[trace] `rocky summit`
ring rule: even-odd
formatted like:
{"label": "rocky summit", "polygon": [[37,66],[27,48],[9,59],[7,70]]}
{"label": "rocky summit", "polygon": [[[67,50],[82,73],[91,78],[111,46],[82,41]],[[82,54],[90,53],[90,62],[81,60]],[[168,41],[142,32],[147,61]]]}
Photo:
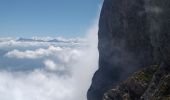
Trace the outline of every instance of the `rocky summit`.
{"label": "rocky summit", "polygon": [[104,0],[103,5],[100,16],[99,25],[98,37],[99,41],[98,43],[99,57],[99,68],[96,72],[93,77],[91,86],[88,91],[87,96],[88,100],[170,100],[170,91],[169,87],[170,79],[170,75],[169,71],[170,67],[170,1],[168,0]]}

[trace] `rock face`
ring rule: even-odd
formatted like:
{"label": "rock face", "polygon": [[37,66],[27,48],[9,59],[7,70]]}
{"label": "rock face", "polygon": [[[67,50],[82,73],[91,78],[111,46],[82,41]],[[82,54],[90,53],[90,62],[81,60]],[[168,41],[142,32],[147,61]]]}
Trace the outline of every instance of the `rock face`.
{"label": "rock face", "polygon": [[110,90],[106,93],[105,92],[104,97],[103,99],[106,100],[127,100],[125,99],[130,100],[139,100],[139,99],[147,88],[151,79],[152,79],[154,73],[158,68],[158,66],[153,66],[149,67],[135,73],[125,81],[118,86],[117,86],[114,88]]}
{"label": "rock face", "polygon": [[142,70],[137,72],[130,77],[125,81],[123,82],[119,85],[114,88],[113,88],[104,94],[103,100],[170,100],[170,70],[166,68],[159,67],[154,65],[146,68]]}
{"label": "rock face", "polygon": [[[134,72],[142,67],[146,66],[155,65],[159,65],[163,63],[164,67],[170,65],[170,6],[170,1],[168,0],[110,0],[104,0],[99,22],[99,28],[98,35],[99,41],[98,45],[99,53],[99,68],[94,75],[92,80],[92,84],[87,94],[88,100],[102,100],[104,93],[110,89],[117,85],[123,80],[125,79]],[[149,95],[146,92],[144,96],[145,97]],[[120,99],[110,99],[112,100],[118,100]],[[137,98],[132,100],[138,100]],[[147,98],[143,100],[148,100]],[[146,91],[150,91],[149,89]]]}

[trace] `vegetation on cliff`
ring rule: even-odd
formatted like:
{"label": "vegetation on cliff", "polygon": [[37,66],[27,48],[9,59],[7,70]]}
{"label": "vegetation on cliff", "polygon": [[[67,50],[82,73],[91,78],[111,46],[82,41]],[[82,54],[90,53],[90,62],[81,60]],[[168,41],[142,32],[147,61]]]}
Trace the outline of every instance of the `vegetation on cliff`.
{"label": "vegetation on cliff", "polygon": [[148,67],[147,67],[137,72],[136,72],[126,80],[124,81],[119,85],[115,87],[114,87],[104,94],[103,100],[170,100],[170,76],[169,69],[167,69],[167,67],[162,68],[162,66],[153,65]]}

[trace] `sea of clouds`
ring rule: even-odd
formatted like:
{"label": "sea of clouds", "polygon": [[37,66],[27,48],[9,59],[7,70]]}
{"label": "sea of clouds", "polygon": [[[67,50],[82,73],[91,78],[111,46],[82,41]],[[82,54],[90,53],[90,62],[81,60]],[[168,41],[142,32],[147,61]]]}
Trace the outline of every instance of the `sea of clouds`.
{"label": "sea of clouds", "polygon": [[47,38],[41,38],[42,41],[19,41],[13,38],[0,38],[0,100],[86,100],[86,95],[87,91],[90,86],[92,77],[97,68],[98,64],[97,35],[97,22],[87,31],[87,36],[81,39],[79,38],[75,43],[75,39],[65,39],[63,38],[61,39],[68,42],[58,41],[60,42],[48,42],[49,36],[47,40]]}

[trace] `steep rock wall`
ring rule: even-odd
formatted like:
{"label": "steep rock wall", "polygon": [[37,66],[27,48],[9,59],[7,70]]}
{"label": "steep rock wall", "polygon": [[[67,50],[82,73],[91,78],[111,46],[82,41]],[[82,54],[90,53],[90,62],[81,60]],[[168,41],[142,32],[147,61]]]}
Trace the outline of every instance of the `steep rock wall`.
{"label": "steep rock wall", "polygon": [[99,30],[98,35],[99,41],[98,45],[99,53],[99,68],[94,75],[92,80],[92,84],[87,94],[88,100],[102,100],[103,95],[106,91],[119,83],[130,75],[135,71],[143,66],[147,66],[155,64],[159,64],[162,62],[169,64],[170,62],[169,58],[170,58],[170,17],[170,1],[166,0],[108,0],[104,0],[99,22]]}

